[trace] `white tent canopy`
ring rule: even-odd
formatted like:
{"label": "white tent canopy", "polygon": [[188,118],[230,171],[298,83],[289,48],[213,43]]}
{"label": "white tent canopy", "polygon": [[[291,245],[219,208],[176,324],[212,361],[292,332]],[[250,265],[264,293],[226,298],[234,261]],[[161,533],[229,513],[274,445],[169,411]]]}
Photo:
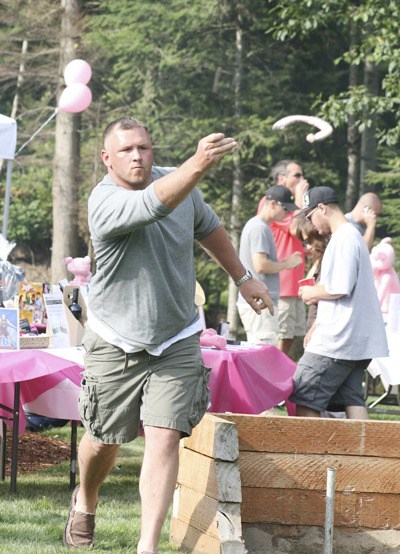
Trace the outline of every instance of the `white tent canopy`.
{"label": "white tent canopy", "polygon": [[7,167],[6,185],[2,233],[5,240],[7,236],[7,231],[9,207],[10,202],[11,188],[12,161],[15,156],[15,152],[17,136],[17,124],[15,120],[9,117],[0,114],[0,159],[8,160]]}
{"label": "white tent canopy", "polygon": [[17,124],[15,120],[9,117],[0,114],[0,159],[13,160],[15,155],[16,142],[17,138]]}

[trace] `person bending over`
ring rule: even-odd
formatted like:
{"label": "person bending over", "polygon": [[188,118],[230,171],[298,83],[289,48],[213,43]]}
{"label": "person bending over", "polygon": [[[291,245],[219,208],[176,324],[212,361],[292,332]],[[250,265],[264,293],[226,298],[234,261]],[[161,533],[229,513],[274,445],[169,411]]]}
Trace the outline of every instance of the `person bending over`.
{"label": "person bending over", "polygon": [[336,192],[330,187],[320,186],[312,189],[303,196],[303,208],[299,215],[305,215],[322,235],[332,235],[322,258],[319,282],[313,286],[303,286],[299,288],[299,297],[308,305],[318,303],[317,317],[310,333],[310,339],[298,364],[294,377],[294,390],[289,399],[297,405],[297,416],[319,417],[321,412],[339,406],[344,406],[348,418],[367,419],[368,415],[364,400],[362,385],[365,371],[372,358],[389,355],[383,319],[374,284],[368,249],[361,235],[347,220],[339,207]]}

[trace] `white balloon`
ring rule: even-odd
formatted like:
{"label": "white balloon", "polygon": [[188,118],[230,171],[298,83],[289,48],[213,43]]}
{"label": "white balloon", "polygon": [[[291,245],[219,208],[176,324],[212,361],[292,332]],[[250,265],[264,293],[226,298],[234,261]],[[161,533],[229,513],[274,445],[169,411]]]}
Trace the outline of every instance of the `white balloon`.
{"label": "white balloon", "polygon": [[311,143],[323,140],[330,136],[333,132],[333,127],[327,122],[320,118],[315,116],[297,115],[293,115],[282,118],[273,124],[272,130],[280,130],[293,123],[298,122],[302,122],[316,127],[321,130],[314,134],[310,133],[306,135],[306,140]]}

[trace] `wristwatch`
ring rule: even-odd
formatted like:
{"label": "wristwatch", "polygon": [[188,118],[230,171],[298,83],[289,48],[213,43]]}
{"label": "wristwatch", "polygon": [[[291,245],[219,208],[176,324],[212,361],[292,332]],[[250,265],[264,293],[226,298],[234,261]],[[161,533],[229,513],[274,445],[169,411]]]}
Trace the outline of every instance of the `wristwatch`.
{"label": "wristwatch", "polygon": [[243,277],[236,281],[234,281],[234,284],[238,287],[239,287],[247,281],[253,278],[253,276],[251,272],[247,268],[246,272]]}

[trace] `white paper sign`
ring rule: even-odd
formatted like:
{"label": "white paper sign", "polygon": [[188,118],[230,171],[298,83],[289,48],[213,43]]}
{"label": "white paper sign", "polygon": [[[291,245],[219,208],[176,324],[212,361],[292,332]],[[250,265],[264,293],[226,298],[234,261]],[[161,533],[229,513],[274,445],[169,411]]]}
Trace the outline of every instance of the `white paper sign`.
{"label": "white paper sign", "polygon": [[50,328],[50,333],[52,336],[52,347],[57,348],[63,348],[70,347],[70,345],[67,320],[63,304],[63,298],[61,292],[57,293],[44,294],[43,297],[45,302],[48,321],[48,324]]}

